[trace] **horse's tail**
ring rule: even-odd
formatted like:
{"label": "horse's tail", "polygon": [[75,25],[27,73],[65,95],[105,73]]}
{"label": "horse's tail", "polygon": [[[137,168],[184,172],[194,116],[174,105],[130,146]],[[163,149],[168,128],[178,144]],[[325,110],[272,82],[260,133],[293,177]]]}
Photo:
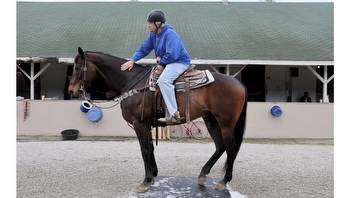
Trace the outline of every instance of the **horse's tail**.
{"label": "horse's tail", "polygon": [[238,150],[243,139],[243,137],[245,130],[246,123],[247,105],[247,91],[245,91],[245,99],[242,111],[238,120],[235,126],[234,131],[234,142],[238,148]]}
{"label": "horse's tail", "polygon": [[[245,88],[245,99],[242,111],[238,120],[235,126],[234,130],[233,141],[235,152],[239,153],[238,152],[240,148],[241,144],[243,140],[243,136],[245,131],[246,120],[247,108],[247,91]],[[225,171],[227,167],[227,159],[224,165],[223,170],[224,171]]]}

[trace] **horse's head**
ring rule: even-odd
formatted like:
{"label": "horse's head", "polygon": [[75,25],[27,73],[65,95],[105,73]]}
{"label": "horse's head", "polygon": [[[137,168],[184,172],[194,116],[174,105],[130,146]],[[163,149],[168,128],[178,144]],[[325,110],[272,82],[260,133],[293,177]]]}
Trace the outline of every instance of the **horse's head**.
{"label": "horse's head", "polygon": [[69,86],[68,91],[71,95],[75,97],[78,96],[78,91],[82,89],[83,90],[87,89],[91,84],[94,79],[95,81],[96,75],[96,67],[97,67],[92,61],[93,57],[90,57],[88,53],[84,52],[82,48],[78,47],[78,53],[75,58],[74,61],[74,66],[72,78],[71,78]]}

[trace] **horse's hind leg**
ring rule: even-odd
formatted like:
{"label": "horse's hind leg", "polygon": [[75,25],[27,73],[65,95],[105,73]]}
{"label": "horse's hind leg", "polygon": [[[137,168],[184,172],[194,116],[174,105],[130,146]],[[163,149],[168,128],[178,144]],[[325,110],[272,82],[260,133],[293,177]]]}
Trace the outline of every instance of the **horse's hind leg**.
{"label": "horse's hind leg", "polygon": [[226,166],[226,170],[224,178],[217,184],[216,183],[215,189],[220,190],[220,191],[225,189],[228,182],[232,180],[232,177],[233,163],[237,153],[234,152],[233,134],[232,129],[233,131],[233,127],[221,127],[223,143],[227,154]]}
{"label": "horse's hind leg", "polygon": [[225,189],[227,182],[231,181],[232,177],[233,165],[241,146],[245,129],[246,115],[247,102],[245,100],[244,105],[242,111],[238,119],[236,119],[232,120],[233,125],[228,124],[226,125],[224,124],[229,122],[220,122],[221,129],[222,131],[222,135],[225,145],[227,154],[227,158],[225,166],[226,170],[226,172],[223,180],[218,183],[215,188],[219,190],[221,190]]}
{"label": "horse's hind leg", "polygon": [[213,166],[221,156],[225,150],[225,146],[223,141],[222,138],[220,128],[215,118],[211,113],[207,113],[207,114],[203,116],[203,120],[204,120],[207,127],[209,133],[214,141],[216,147],[216,151],[214,153],[201,170],[200,174],[198,178],[198,184],[203,186],[206,181],[206,176],[210,171]]}
{"label": "horse's hind leg", "polygon": [[232,180],[233,165],[236,158],[242,142],[243,137],[243,133],[242,132],[242,136],[237,136],[239,135],[233,134],[238,132],[238,130],[234,130],[234,127],[221,127],[223,139],[226,148],[227,158],[225,166],[226,170],[224,178],[214,187],[218,190],[223,190],[226,188],[226,184]]}

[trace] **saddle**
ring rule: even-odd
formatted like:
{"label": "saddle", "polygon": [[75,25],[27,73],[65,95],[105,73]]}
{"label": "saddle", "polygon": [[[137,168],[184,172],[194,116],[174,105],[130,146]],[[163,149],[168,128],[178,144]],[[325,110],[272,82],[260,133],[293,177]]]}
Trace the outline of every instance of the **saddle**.
{"label": "saddle", "polygon": [[[188,69],[182,74],[174,81],[175,89],[176,92],[185,92],[185,114],[186,122],[190,122],[190,93],[191,89],[194,89],[202,87],[214,82],[214,78],[209,70],[199,70],[195,69],[195,65],[191,65],[189,69]],[[156,120],[161,117],[165,116],[165,111],[162,107],[162,98],[157,82],[160,76],[164,69],[164,66],[158,65],[153,68],[151,74],[149,78],[149,84],[150,90],[155,92],[155,107],[156,107],[155,111],[154,120],[154,126],[161,126],[163,127],[168,125],[179,124],[177,123],[161,123]]]}

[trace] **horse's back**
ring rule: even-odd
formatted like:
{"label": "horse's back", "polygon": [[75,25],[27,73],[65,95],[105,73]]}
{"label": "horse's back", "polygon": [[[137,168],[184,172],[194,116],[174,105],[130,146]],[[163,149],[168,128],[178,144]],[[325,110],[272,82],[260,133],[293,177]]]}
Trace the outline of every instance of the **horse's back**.
{"label": "horse's back", "polygon": [[245,95],[245,87],[240,81],[235,78],[231,76],[228,76],[224,74],[217,72],[212,72],[214,78],[218,88],[228,91],[230,90],[235,92],[244,93]]}
{"label": "horse's back", "polygon": [[215,81],[206,87],[204,98],[204,102],[207,110],[213,114],[216,118],[220,118],[224,122],[229,123],[233,123],[239,117],[245,103],[246,95],[245,86],[241,82],[234,78],[217,72],[212,73]]}

